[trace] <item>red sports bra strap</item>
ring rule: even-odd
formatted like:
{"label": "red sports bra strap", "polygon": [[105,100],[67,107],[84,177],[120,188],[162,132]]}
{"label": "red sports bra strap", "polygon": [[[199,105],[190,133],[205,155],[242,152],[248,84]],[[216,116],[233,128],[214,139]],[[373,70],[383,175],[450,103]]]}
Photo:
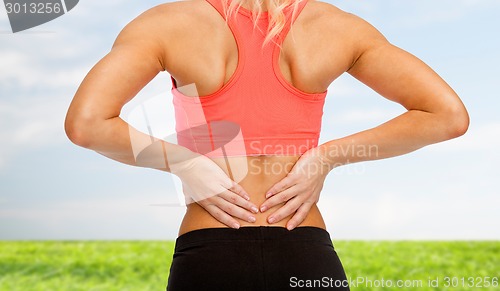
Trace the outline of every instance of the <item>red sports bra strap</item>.
{"label": "red sports bra strap", "polygon": [[295,15],[293,12],[293,8],[294,4],[286,8],[285,12],[286,21],[284,26],[282,30],[278,36],[280,45],[282,42],[286,37],[291,27],[302,11],[306,4],[307,4],[308,0],[296,0],[299,1]]}
{"label": "red sports bra strap", "polygon": [[[291,26],[295,21],[297,17],[298,17],[305,6],[309,0],[295,0],[299,2],[294,16],[293,12],[293,8],[294,4],[285,8],[286,23],[280,35],[286,36]],[[225,11],[229,6],[232,0],[205,0],[208,2],[221,14],[225,20]]]}
{"label": "red sports bra strap", "polygon": [[[224,12],[227,8],[229,3],[225,2],[227,0],[205,0],[209,3],[220,13],[224,20],[225,18],[225,12]],[[227,6],[225,9],[224,6],[224,5]]]}

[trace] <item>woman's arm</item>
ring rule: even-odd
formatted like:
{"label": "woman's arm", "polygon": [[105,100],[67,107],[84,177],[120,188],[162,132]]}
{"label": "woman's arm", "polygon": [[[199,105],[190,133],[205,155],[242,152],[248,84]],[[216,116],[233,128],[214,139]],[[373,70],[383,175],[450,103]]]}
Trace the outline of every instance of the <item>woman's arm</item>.
{"label": "woman's arm", "polygon": [[[217,219],[230,227],[240,227],[232,216],[253,222],[254,218],[250,211],[255,205],[249,201],[248,194],[236,183],[230,180],[220,167],[205,156],[194,153],[184,147],[166,142],[138,131],[119,117],[122,107],[129,101],[160,72],[164,71],[167,60],[165,56],[165,49],[174,39],[176,23],[181,23],[182,19],[176,19],[177,13],[166,15],[164,11],[153,8],[128,24],[118,36],[110,52],[92,68],[81,84],[69,108],[65,122],[65,129],[69,138],[73,143],[95,151],[113,160],[130,165],[157,169],[170,172],[180,177],[189,201],[197,202]],[[140,160],[137,159],[137,147],[141,150]]]}
{"label": "woman's arm", "polygon": [[[377,127],[336,140],[331,141],[322,145],[328,161],[332,167],[349,163],[393,157],[411,152],[427,145],[451,139],[462,135],[467,131],[469,123],[468,114],[463,104],[457,95],[447,83],[427,65],[411,54],[391,44],[375,28],[358,18],[353,18],[353,24],[363,27],[356,36],[358,43],[355,62],[348,71],[351,75],[379,93],[380,95],[405,107],[407,112]],[[345,150],[354,145],[368,149],[372,146],[373,155],[354,155]],[[373,146],[377,149],[373,153]]]}
{"label": "woman's arm", "polygon": [[269,198],[260,206],[268,209],[287,200],[285,205],[269,216],[268,220],[278,221],[295,212],[295,214],[286,225],[290,229],[296,227],[306,216],[313,204],[317,202],[325,177],[333,168],[350,163],[388,158],[408,153],[428,145],[461,136],[467,131],[469,120],[468,114],[461,100],[448,84],[430,68],[415,56],[391,44],[373,27],[361,19],[350,15],[344,26],[352,28],[345,39],[351,43],[353,55],[352,65],[347,72],[386,98],[400,104],[406,108],[407,112],[374,128],[353,134],[346,137],[327,142],[309,151],[300,158],[287,176],[271,188],[265,196]]}
{"label": "woman's arm", "polygon": [[[93,67],[82,82],[71,103],[65,121],[65,129],[68,136],[73,143],[95,151],[114,160],[131,165],[136,165],[132,149],[129,125],[119,117],[122,107],[128,102],[163,69],[162,44],[154,34],[154,30],[150,30],[149,15],[145,14],[139,17],[124,28],[117,38],[110,52]],[[135,138],[151,141],[150,136],[137,134]]]}

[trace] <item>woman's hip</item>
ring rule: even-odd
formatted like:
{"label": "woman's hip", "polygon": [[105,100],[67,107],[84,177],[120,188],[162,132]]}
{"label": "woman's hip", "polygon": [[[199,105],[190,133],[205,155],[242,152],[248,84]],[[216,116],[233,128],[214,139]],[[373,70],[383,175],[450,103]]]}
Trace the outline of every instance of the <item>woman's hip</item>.
{"label": "woman's hip", "polygon": [[295,289],[305,282],[317,282],[320,290],[331,288],[337,290],[348,290],[348,288],[336,288],[336,286],[347,285],[346,276],[341,263],[334,249],[329,233],[322,228],[306,226],[297,228],[291,231],[283,227],[267,226],[243,227],[239,229],[221,228],[202,229],[188,232],[178,237],[176,241],[175,251],[170,271],[168,290],[257,290],[261,291],[270,290],[284,290]]}

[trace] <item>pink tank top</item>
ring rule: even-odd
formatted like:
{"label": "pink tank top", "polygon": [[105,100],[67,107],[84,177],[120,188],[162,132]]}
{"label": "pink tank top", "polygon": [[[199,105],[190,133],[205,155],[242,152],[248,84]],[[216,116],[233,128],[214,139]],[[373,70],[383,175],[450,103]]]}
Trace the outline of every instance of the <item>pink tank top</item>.
{"label": "pink tank top", "polygon": [[[238,63],[235,72],[224,86],[210,95],[195,97],[186,96],[179,92],[173,77],[172,82],[173,103],[175,112],[177,139],[178,144],[186,147],[193,151],[215,157],[228,156],[275,155],[299,155],[318,145],[324,103],[327,91],[317,94],[304,92],[294,87],[284,79],[279,67],[280,50],[277,44],[282,44],[291,26],[308,1],[302,0],[292,20],[293,4],[285,9],[286,24],[282,32],[262,49],[268,22],[267,11],[257,20],[259,29],[254,29],[250,11],[242,7],[227,21],[238,48]],[[223,0],[206,0],[224,17]]]}

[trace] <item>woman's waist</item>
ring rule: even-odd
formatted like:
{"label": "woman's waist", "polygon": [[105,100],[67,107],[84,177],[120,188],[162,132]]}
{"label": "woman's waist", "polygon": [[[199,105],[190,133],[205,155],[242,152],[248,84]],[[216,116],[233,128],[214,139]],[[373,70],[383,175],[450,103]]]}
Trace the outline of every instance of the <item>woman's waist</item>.
{"label": "woman's waist", "polygon": [[[266,201],[265,194],[271,187],[285,177],[299,158],[299,156],[250,156],[246,157],[232,157],[211,159],[223,169],[230,178],[238,183],[248,194],[252,203],[259,207]],[[196,203],[191,203],[187,205],[187,210],[180,229],[180,234],[197,229],[227,227],[216,219],[202,207]],[[286,224],[293,214],[271,225],[267,220],[269,216],[285,204],[285,201],[265,211],[254,214],[256,221],[252,223],[236,218],[240,226],[277,226],[286,227]],[[326,228],[321,215],[316,205],[314,205],[305,219],[299,226],[312,226]]]}
{"label": "woman's waist", "polygon": [[[184,217],[179,232],[179,236],[190,231],[201,229],[214,228],[228,228],[228,227],[216,219],[202,207],[195,203],[187,205],[187,210]],[[284,204],[284,203],[272,208],[263,213],[260,212],[254,215],[256,221],[252,223],[235,217],[233,218],[239,223],[241,227],[262,226],[268,226],[281,227],[285,228],[288,221],[294,214],[294,213],[277,222],[272,224],[267,221],[267,218]],[[298,225],[298,227],[304,226],[308,226],[326,229],[324,221],[319,210],[316,205],[313,205],[303,222]]]}

